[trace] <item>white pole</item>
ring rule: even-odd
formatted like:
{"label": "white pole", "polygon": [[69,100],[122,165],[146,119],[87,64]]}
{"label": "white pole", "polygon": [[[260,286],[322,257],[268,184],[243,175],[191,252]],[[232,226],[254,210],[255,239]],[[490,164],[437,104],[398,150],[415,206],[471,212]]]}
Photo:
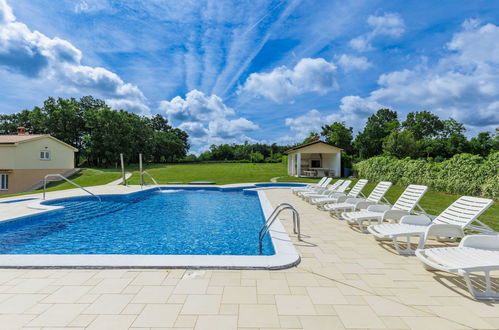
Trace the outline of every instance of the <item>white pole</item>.
{"label": "white pole", "polygon": [[139,157],[139,163],[140,179],[140,184],[142,187],[143,183],[143,176],[142,159],[142,155],[140,152]]}
{"label": "white pole", "polygon": [[122,180],[124,181],[122,181],[125,186],[127,185],[126,181],[125,172],[123,156],[123,153],[120,153],[120,157],[122,173]]}

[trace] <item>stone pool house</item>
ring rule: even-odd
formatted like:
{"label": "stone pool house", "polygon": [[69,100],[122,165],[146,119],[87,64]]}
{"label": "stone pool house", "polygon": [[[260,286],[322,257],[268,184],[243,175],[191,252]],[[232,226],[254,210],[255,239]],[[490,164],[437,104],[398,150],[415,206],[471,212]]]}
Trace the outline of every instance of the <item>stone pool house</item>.
{"label": "stone pool house", "polygon": [[68,176],[75,172],[74,163],[74,153],[79,150],[49,135],[28,134],[23,126],[17,129],[18,135],[0,135],[0,195],[12,194],[27,191],[38,188],[45,175],[58,173]]}
{"label": "stone pool house", "polygon": [[341,176],[341,153],[342,149],[320,140],[316,140],[311,142],[294,147],[286,151],[288,155],[288,175],[300,177],[320,177],[325,176],[336,177]]}

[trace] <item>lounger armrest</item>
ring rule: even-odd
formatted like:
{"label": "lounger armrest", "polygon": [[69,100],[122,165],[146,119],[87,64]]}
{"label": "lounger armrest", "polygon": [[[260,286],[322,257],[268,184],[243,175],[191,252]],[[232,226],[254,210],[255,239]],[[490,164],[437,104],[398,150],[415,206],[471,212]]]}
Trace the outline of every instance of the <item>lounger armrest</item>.
{"label": "lounger armrest", "polygon": [[356,203],[356,208],[357,210],[366,209],[370,206],[373,205],[378,205],[378,204],[374,202],[366,201],[363,200]]}
{"label": "lounger armrest", "polygon": [[465,236],[461,242],[459,246],[466,247],[470,247],[475,248],[486,249],[499,250],[499,235],[484,235],[479,234],[473,235]]}
{"label": "lounger armrest", "polygon": [[389,205],[371,205],[367,207],[367,211],[378,212],[385,212],[391,210],[391,206]]}
{"label": "lounger armrest", "polygon": [[426,226],[430,225],[432,220],[428,217],[424,215],[405,215],[400,219],[400,223],[402,224],[406,224],[417,225]]}
{"label": "lounger armrest", "polygon": [[338,196],[336,199],[337,204],[338,203],[342,203],[346,201],[347,200],[347,196],[345,195],[341,196]]}
{"label": "lounger armrest", "polygon": [[425,236],[425,240],[429,237],[441,236],[442,237],[462,237],[464,236],[464,232],[462,227],[458,225],[446,224],[432,224],[426,229]]}
{"label": "lounger armrest", "polygon": [[352,204],[357,204],[357,203],[365,201],[365,199],[363,198],[348,198],[344,201],[347,203]]}
{"label": "lounger armrest", "polygon": [[391,220],[399,220],[404,216],[408,215],[408,212],[399,210],[388,210],[384,212],[383,219],[384,220],[390,219]]}

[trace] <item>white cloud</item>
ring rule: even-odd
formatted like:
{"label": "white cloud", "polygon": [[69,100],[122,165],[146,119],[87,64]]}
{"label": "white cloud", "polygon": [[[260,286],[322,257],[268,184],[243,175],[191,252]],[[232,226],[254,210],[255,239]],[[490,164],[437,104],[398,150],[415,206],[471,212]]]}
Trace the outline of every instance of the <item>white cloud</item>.
{"label": "white cloud", "polygon": [[6,1],[0,0],[0,66],[10,71],[34,78],[55,80],[61,83],[62,88],[79,91],[81,93],[96,93],[115,103],[119,102],[123,108],[133,111],[138,109],[143,113],[149,113],[149,109],[146,103],[146,98],[137,86],[124,82],[118,75],[104,68],[81,65],[82,52],[69,42],[56,37],[50,38],[39,32],[30,30],[25,24],[17,21]]}
{"label": "white cloud", "polygon": [[359,57],[343,54],[337,59],[337,64],[341,67],[346,71],[357,70],[365,70],[371,67],[373,63],[370,63],[366,57]]}
{"label": "white cloud", "polygon": [[238,118],[230,118],[235,116],[236,112],[231,108],[225,105],[222,99],[216,95],[206,95],[202,92],[197,90],[192,90],[186,94],[185,99],[178,95],[169,101],[161,101],[159,109],[165,112],[170,120],[180,122],[179,128],[188,132],[191,138],[191,143],[194,147],[194,152],[198,153],[206,150],[205,145],[224,143],[242,142],[248,139],[244,134],[259,129],[258,125],[247,119],[242,117]]}
{"label": "white cloud", "polygon": [[492,128],[499,123],[498,109],[499,91],[499,26],[491,24],[480,25],[475,21],[467,21],[463,26],[463,30],[455,34],[450,42],[446,46],[449,52],[435,64],[431,65],[424,63],[413,68],[387,73],[380,76],[378,80],[379,88],[371,92],[367,97],[351,96],[342,99],[342,107],[351,111],[362,108],[367,104],[376,105],[384,105],[400,111],[402,115],[407,112],[426,109],[437,112],[442,118],[452,117],[472,127]]}
{"label": "white cloud", "polygon": [[111,6],[107,0],[80,0],[74,7],[74,12],[79,13],[93,13],[100,12],[106,10],[111,10],[112,8]]}
{"label": "white cloud", "polygon": [[215,119],[223,118],[230,115],[234,115],[235,111],[231,108],[226,106],[221,98],[213,94],[209,96],[198,90],[192,90],[187,93],[185,99],[179,96],[174,97],[171,101],[161,101],[159,108],[167,113],[168,116],[172,119],[187,121],[207,121]]}
{"label": "white cloud", "polygon": [[335,79],[336,71],[336,66],[322,58],[304,58],[299,61],[292,70],[284,66],[279,67],[268,73],[252,73],[238,92],[247,92],[268,98],[278,103],[291,102],[295,96],[308,92],[316,92],[322,95],[338,87]]}
{"label": "white cloud", "polygon": [[223,119],[211,121],[209,124],[209,134],[212,136],[219,136],[224,138],[237,136],[245,132],[255,131],[259,128],[256,124],[242,117],[237,119],[231,120]]}
{"label": "white cloud", "polygon": [[368,16],[367,23],[372,30],[355,38],[350,41],[350,46],[356,50],[361,51],[366,51],[374,49],[371,44],[376,37],[383,36],[387,36],[393,38],[399,38],[405,31],[405,25],[403,20],[398,13],[386,13],[381,16]]}

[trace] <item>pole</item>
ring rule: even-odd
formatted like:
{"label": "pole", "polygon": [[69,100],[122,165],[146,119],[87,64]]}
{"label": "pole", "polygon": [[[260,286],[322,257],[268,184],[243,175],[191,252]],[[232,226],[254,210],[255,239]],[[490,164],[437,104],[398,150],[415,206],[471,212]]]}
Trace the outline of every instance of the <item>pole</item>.
{"label": "pole", "polygon": [[122,173],[122,178],[124,186],[127,186],[126,178],[125,173],[124,162],[123,157],[123,153],[120,153],[120,157]]}
{"label": "pole", "polygon": [[140,180],[140,185],[143,186],[143,176],[142,159],[142,155],[143,154],[139,153],[139,164]]}

